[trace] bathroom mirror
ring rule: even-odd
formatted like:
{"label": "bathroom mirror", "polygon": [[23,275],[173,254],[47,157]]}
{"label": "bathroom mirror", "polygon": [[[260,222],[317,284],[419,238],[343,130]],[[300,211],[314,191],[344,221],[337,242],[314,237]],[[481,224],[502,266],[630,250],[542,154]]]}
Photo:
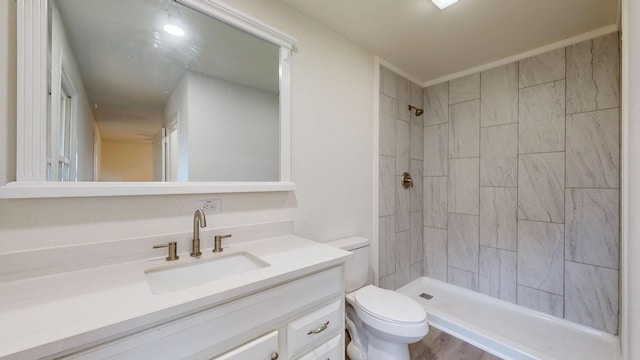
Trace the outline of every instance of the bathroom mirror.
{"label": "bathroom mirror", "polygon": [[[290,122],[289,57],[295,39],[219,1],[192,0],[20,0],[19,6],[17,181],[0,189],[0,197],[136,195],[174,193],[292,190],[295,186],[290,181]],[[130,163],[126,176],[113,169],[113,163]],[[142,157],[146,162],[133,162]]]}

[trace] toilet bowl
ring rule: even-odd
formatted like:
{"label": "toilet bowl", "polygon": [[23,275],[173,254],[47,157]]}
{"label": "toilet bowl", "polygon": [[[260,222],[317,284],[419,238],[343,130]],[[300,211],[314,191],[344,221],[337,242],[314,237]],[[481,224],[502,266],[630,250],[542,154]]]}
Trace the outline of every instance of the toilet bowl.
{"label": "toilet bowl", "polygon": [[368,239],[356,237],[340,240],[329,244],[355,253],[345,264],[346,306],[346,326],[351,336],[351,341],[347,346],[347,353],[351,360],[409,360],[408,344],[419,341],[428,333],[428,321],[425,309],[408,296],[390,290],[382,289],[370,284],[369,277],[368,253],[369,245]]}

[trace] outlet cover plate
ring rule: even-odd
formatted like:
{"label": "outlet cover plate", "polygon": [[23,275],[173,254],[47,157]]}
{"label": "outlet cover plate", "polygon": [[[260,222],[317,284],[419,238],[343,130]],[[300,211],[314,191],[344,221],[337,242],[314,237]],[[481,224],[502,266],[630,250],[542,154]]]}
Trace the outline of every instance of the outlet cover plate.
{"label": "outlet cover plate", "polygon": [[199,200],[199,207],[205,214],[220,213],[221,211],[221,207],[222,203],[221,199],[205,199],[203,200]]}

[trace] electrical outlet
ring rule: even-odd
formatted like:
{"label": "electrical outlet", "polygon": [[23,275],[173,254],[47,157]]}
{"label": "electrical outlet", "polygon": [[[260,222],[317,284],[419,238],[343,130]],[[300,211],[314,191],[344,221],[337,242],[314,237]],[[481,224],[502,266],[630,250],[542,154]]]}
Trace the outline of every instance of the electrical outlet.
{"label": "electrical outlet", "polygon": [[221,211],[221,206],[222,202],[221,199],[214,199],[212,200],[199,200],[199,207],[203,212],[208,214],[215,213],[220,213]]}

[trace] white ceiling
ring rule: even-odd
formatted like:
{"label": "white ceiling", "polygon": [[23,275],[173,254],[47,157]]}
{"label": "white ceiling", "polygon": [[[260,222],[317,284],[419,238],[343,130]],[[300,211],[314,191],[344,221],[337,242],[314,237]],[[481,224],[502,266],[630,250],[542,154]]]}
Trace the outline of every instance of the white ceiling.
{"label": "white ceiling", "polygon": [[[170,0],[56,0],[74,56],[79,68],[86,91],[102,136],[107,139],[130,139],[147,140],[162,127],[162,112],[168,99],[187,70],[273,93],[279,93],[279,47],[187,7]],[[162,27],[168,23],[181,26],[185,31],[185,36],[177,37],[167,34]]]}
{"label": "white ceiling", "polygon": [[403,70],[421,82],[429,81],[519,54],[527,51],[617,23],[618,0],[461,0],[444,10],[440,10],[428,0],[280,0]]}

